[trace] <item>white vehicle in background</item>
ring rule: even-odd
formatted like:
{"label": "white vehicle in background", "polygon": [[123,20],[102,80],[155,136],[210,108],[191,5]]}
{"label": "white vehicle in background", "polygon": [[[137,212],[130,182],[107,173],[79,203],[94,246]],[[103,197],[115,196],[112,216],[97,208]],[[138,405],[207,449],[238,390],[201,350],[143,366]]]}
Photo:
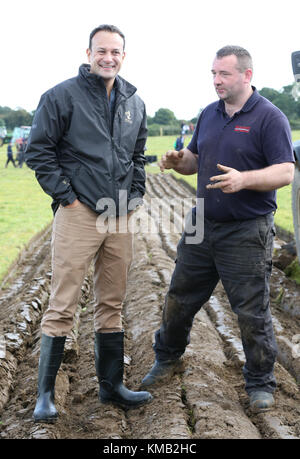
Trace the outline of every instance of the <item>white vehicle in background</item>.
{"label": "white vehicle in background", "polygon": [[31,128],[31,126],[21,126],[19,127],[15,127],[13,131],[12,137],[10,143],[16,145],[17,151],[20,151],[24,142],[26,142],[29,136]]}

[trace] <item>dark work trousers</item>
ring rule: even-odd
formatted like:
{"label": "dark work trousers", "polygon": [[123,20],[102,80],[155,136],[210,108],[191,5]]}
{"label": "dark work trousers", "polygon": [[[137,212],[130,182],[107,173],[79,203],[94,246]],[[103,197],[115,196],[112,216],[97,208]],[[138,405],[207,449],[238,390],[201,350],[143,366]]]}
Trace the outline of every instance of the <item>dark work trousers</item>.
{"label": "dark work trousers", "polygon": [[183,234],[177,248],[177,258],[175,268],[165,302],[161,327],[156,331],[154,349],[157,359],[161,361],[180,358],[190,341],[190,332],[195,314],[210,297],[219,280],[221,280],[233,310],[237,315],[246,360],[243,370],[248,394],[256,390],[261,390],[272,393],[276,386],[273,369],[277,351],[269,305],[269,280],[271,275],[273,242],[275,233],[273,213],[255,219],[222,223],[205,220],[204,227],[204,238],[201,244],[186,244],[186,233]]}

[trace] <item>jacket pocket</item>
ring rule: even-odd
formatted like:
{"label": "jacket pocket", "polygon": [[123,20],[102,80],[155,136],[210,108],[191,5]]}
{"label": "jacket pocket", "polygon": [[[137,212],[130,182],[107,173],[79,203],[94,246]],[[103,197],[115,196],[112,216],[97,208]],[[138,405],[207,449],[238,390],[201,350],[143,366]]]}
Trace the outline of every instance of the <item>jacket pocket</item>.
{"label": "jacket pocket", "polygon": [[105,174],[101,173],[101,170],[90,169],[83,165],[82,165],[78,168],[77,168],[71,180],[71,184],[73,189],[81,201],[86,204],[91,208],[95,210],[97,205],[97,201],[105,197],[110,198],[114,197],[114,189],[112,183],[105,179]]}

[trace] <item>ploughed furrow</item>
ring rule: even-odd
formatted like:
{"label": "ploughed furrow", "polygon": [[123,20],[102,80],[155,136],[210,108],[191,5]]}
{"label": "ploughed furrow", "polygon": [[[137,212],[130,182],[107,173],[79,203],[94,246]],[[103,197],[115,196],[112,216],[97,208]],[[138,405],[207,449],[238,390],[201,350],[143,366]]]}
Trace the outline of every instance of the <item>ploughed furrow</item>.
{"label": "ploughed furrow", "polygon": [[[14,383],[10,390],[10,395],[9,399],[0,412],[1,418],[1,427],[0,438],[32,438],[45,439],[64,438],[61,434],[59,427],[59,422],[57,426],[45,423],[37,424],[33,422],[32,416],[36,398],[37,384],[37,374],[40,344],[40,321],[43,313],[36,322],[36,327],[32,330],[30,339],[27,343],[26,353],[18,363],[15,370]],[[62,415],[66,412],[66,405],[74,368],[72,364],[77,358],[79,354],[78,342],[77,342],[80,319],[80,312],[86,301],[89,295],[90,284],[87,278],[82,287],[82,295],[74,321],[74,327],[66,341],[64,359],[56,379],[56,388],[55,395],[57,408]],[[48,304],[48,300],[44,302],[42,311],[44,311]],[[47,299],[49,295],[50,285],[47,283]]]}
{"label": "ploughed furrow", "polygon": [[50,228],[47,228],[44,233],[40,233],[22,253],[18,261],[13,268],[10,274],[2,284],[0,295],[0,405],[0,414],[10,397],[10,394],[16,382],[16,376],[19,363],[25,359],[28,347],[33,343],[33,335],[37,327],[48,300],[50,280],[50,257],[49,252],[50,242],[49,238]]}
{"label": "ploughed furrow", "polygon": [[[177,182],[171,188],[169,184],[171,175],[167,174],[168,175],[148,176],[147,187],[148,192],[145,197],[145,206],[150,217],[152,217],[148,223],[147,231],[151,230],[151,223],[157,225],[165,249],[172,258],[175,258],[177,245],[179,236],[183,233],[185,216],[194,204],[194,197],[187,191],[184,197],[184,189],[178,197],[174,191],[174,187]],[[164,177],[168,177],[168,181],[164,181]],[[179,189],[182,190],[182,186],[178,184]]]}
{"label": "ploughed furrow", "polygon": [[[150,368],[153,362],[152,344],[154,331],[158,328],[161,317],[161,307],[165,292],[166,282],[169,282],[169,274],[173,266],[173,263],[162,248],[159,236],[155,233],[145,235],[141,234],[136,235],[135,244],[135,257],[131,268],[125,307],[125,322],[130,338],[132,365],[133,370],[129,381],[131,385],[138,387],[142,379]],[[128,422],[130,426],[130,438],[152,439],[150,438],[171,439],[190,438],[190,433],[188,423],[188,412],[182,400],[182,386],[180,376],[176,375],[171,381],[167,381],[164,386],[149,390],[154,398],[152,402],[144,407],[142,411],[133,410],[128,413]],[[139,212],[141,221],[146,222],[148,218],[143,208]]]}
{"label": "ploughed furrow", "polygon": [[[31,242],[7,279],[11,285],[1,290],[0,369],[0,438],[73,439],[162,439],[263,438],[300,438],[300,415],[299,378],[299,288],[274,267],[271,283],[271,305],[279,350],[275,371],[278,384],[275,409],[255,416],[250,412],[242,374],[244,357],[237,320],[231,309],[221,283],[217,287],[212,297],[195,317],[191,335],[191,341],[173,378],[148,390],[154,395],[152,402],[134,410],[124,410],[109,404],[103,406],[98,399],[98,384],[94,361],[94,326],[93,322],[94,298],[92,284],[92,266],[85,280],[72,331],[66,342],[64,358],[56,382],[56,405],[60,415],[55,424],[34,423],[32,417],[36,397],[40,336],[40,322],[44,311],[48,304],[51,277],[50,254],[50,227]],[[164,301],[175,265],[176,247],[183,229],[183,218],[195,201],[193,192],[170,174],[148,176],[145,205],[134,214],[134,258],[129,274],[127,294],[124,304],[123,319],[125,334],[125,369],[124,382],[129,389],[139,390],[141,381],[154,362],[153,342],[155,332],[160,325]]]}
{"label": "ploughed furrow", "polygon": [[[268,413],[263,413],[255,416],[248,410],[246,393],[242,390],[240,394],[240,398],[241,402],[249,416],[253,421],[258,426],[264,437],[279,438],[300,438],[300,424],[299,420],[300,408],[300,398],[299,389],[295,380],[291,374],[286,370],[281,358],[280,351],[280,342],[278,342],[279,356],[278,361],[275,365],[275,374],[278,387],[275,393],[276,405],[274,409]],[[224,351],[231,365],[242,370],[245,360],[236,318],[232,311],[224,292],[221,284],[219,284],[216,289],[213,296],[204,307],[216,329],[217,329],[224,343]],[[279,337],[276,333],[277,342]],[[277,323],[276,318],[274,323]]]}
{"label": "ploughed furrow", "polygon": [[22,250],[18,258],[13,264],[8,273],[4,278],[0,286],[0,302],[1,306],[0,313],[0,319],[1,323],[7,316],[7,309],[10,305],[14,308],[19,297],[22,297],[31,285],[34,278],[44,275],[44,269],[45,265],[49,260],[49,252],[50,242],[51,224],[45,230],[40,232],[32,238],[28,245]]}

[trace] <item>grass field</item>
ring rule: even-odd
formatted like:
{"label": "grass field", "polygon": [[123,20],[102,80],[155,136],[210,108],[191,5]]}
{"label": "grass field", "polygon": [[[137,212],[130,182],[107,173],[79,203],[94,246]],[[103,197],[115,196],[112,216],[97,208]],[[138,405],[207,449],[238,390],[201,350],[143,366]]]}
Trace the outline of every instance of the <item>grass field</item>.
{"label": "grass field", "polygon": [[0,182],[1,186],[0,197],[0,244],[1,250],[0,281],[10,265],[18,255],[20,251],[36,233],[40,231],[51,221],[52,215],[50,204],[52,199],[42,191],[36,180],[33,172],[25,165],[21,168],[14,168],[11,162],[5,170],[6,154],[6,146],[0,147]]}
{"label": "grass field", "polygon": [[[36,181],[34,173],[24,164],[23,168],[14,168],[11,162],[5,169],[6,155],[6,144],[0,148],[0,182],[1,186],[0,197],[0,245],[1,249],[0,282],[11,264],[17,258],[21,249],[24,248],[33,236],[47,226],[52,221],[51,198],[45,194]],[[291,185],[278,191],[278,210],[275,217],[276,224],[293,233],[292,215],[291,210]],[[151,154],[160,156],[168,150],[172,149],[176,136],[166,136],[164,137],[148,137],[147,150],[146,154]],[[185,179],[191,186],[196,187],[196,174],[192,176],[179,176]],[[155,173],[159,172],[159,167],[150,165],[147,168],[147,172]],[[300,131],[293,131],[293,140],[300,139]],[[185,144],[188,144],[190,138],[187,138]]]}

